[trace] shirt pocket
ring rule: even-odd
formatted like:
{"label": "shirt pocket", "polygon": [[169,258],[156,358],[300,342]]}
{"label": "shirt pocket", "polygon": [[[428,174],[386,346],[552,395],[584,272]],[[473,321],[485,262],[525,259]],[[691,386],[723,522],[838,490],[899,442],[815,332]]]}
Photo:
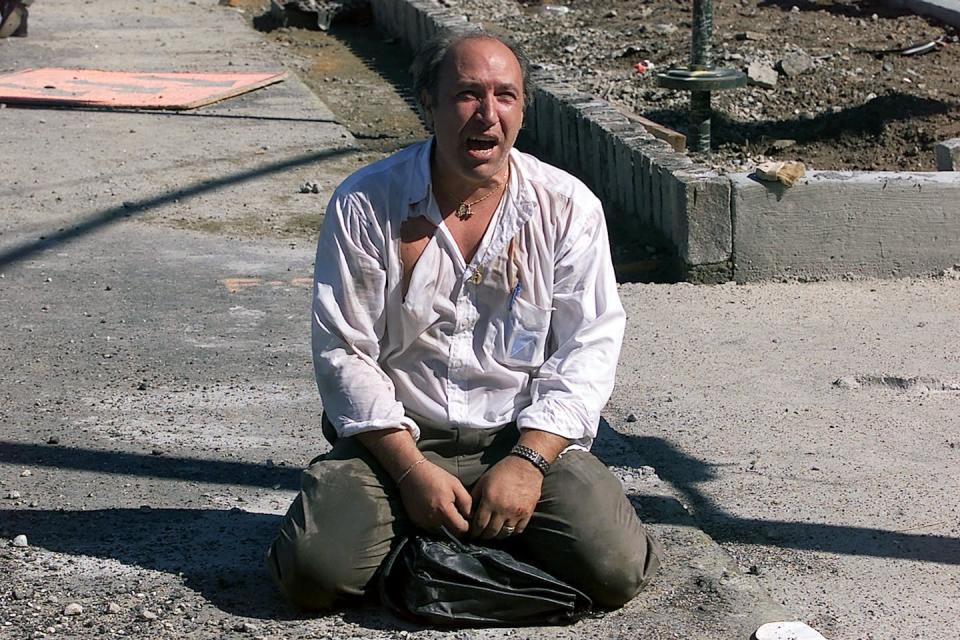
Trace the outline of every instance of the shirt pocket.
{"label": "shirt pocket", "polygon": [[513,300],[512,307],[506,317],[499,318],[494,324],[495,331],[493,357],[499,362],[512,368],[535,369],[544,363],[547,338],[549,333],[552,310],[540,307],[518,297]]}

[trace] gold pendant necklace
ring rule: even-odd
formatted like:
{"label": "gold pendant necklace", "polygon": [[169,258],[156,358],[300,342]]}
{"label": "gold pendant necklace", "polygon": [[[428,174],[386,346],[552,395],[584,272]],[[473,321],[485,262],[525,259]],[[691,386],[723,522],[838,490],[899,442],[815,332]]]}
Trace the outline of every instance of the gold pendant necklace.
{"label": "gold pendant necklace", "polygon": [[471,202],[462,202],[457,208],[455,212],[456,217],[461,220],[467,220],[473,215],[472,206],[484,201],[495,193],[499,192],[503,186],[503,184],[480,198]]}
{"label": "gold pendant necklace", "polygon": [[[504,180],[504,182],[485,195],[472,202],[461,202],[454,213],[457,218],[462,221],[468,220],[473,215],[472,206],[477,204],[483,201],[502,190],[506,185],[509,180]],[[509,175],[509,166],[506,173]]]}

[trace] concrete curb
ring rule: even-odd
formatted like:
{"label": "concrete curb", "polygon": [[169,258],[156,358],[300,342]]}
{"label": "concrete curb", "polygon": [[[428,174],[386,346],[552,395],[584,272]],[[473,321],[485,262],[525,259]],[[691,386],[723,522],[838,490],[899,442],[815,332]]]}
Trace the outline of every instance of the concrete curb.
{"label": "concrete curb", "polygon": [[[547,72],[534,74],[534,99],[527,112],[525,132],[546,160],[579,175],[605,203],[610,219],[631,230],[642,226],[658,230],[677,253],[682,278],[697,282],[741,281],[790,277],[830,278],[847,276],[893,277],[927,274],[948,268],[960,261],[960,213],[954,202],[960,190],[960,173],[871,173],[815,172],[808,181],[789,190],[777,185],[759,185],[744,175],[723,176],[679,153],[606,102],[566,84]],[[467,19],[428,0],[370,0],[377,26],[414,49],[439,31],[468,27]],[[960,10],[955,0],[902,0],[909,6],[937,3]]]}
{"label": "concrete curb", "polygon": [[782,277],[816,279],[845,274],[885,278],[923,274],[953,266],[960,258],[960,218],[957,214],[960,197],[960,174],[953,172],[930,173],[856,172],[818,171],[811,174],[794,187],[787,188],[777,183],[761,183],[745,174],[732,176],[733,213],[736,224],[734,239],[739,258],[735,261],[734,276],[739,282]]}

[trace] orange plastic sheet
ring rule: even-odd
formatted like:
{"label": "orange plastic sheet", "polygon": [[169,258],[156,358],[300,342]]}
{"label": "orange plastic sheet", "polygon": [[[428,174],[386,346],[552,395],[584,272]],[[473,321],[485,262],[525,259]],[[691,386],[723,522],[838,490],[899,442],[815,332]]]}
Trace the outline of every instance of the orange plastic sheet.
{"label": "orange plastic sheet", "polygon": [[213,103],[281,81],[287,77],[287,73],[248,73],[118,72],[82,69],[38,68],[0,75],[0,102],[126,108],[186,110]]}

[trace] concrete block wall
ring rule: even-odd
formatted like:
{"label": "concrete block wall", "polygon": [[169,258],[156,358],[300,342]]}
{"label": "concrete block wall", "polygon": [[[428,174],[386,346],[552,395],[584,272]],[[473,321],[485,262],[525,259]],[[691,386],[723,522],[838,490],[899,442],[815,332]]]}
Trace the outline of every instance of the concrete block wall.
{"label": "concrete block wall", "polygon": [[[616,212],[622,217],[615,221],[626,227],[653,226],[672,244],[685,272],[693,279],[725,280],[731,277],[732,230],[728,181],[706,168],[696,167],[686,155],[674,151],[667,143],[656,138],[604,101],[579,91],[546,73],[536,72],[533,77],[534,99],[525,116],[526,135],[532,138],[545,160],[571,171],[583,179],[604,203],[609,216]],[[464,28],[469,25],[462,16],[441,7],[431,0],[370,0],[377,26],[413,50],[440,30]]]}

